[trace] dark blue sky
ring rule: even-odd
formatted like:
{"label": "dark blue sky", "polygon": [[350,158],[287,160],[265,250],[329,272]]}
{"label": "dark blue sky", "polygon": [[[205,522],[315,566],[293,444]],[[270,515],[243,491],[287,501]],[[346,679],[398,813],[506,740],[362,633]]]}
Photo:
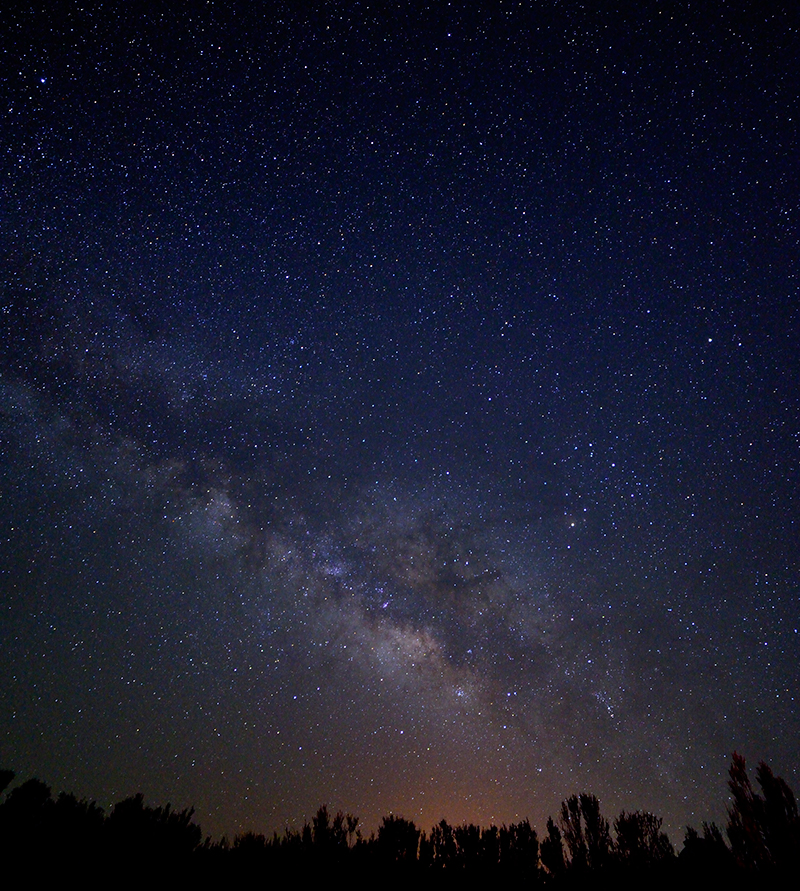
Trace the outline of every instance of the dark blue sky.
{"label": "dark blue sky", "polygon": [[800,632],[798,269],[798,14],[787,5],[716,10],[687,4],[405,5],[192,3],[167,11],[62,4],[57,11],[18,3],[2,14],[0,390],[0,761],[106,805],[140,789],[153,801],[196,806],[203,829],[216,835],[298,823],[323,802],[361,815],[368,829],[390,810],[418,821],[543,821],[572,792],[593,791],[610,817],[623,808],[656,811],[678,843],[685,823],[724,818],[725,774],[733,750],[767,761],[797,789]]}

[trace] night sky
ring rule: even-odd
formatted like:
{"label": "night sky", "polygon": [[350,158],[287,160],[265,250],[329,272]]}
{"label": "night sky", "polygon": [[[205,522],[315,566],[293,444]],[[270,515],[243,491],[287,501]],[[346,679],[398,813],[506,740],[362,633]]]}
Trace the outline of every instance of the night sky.
{"label": "night sky", "polygon": [[800,17],[795,4],[472,4],[268,3],[10,4],[0,24],[0,764],[106,806],[140,790],[150,804],[193,805],[207,835],[298,826],[323,803],[361,816],[366,833],[391,811],[428,828],[441,818],[489,825],[529,817],[538,830],[570,793],[594,792],[608,818],[625,808],[654,810],[677,845],[687,823],[725,819],[726,772],[734,749],[800,787],[800,139]]}

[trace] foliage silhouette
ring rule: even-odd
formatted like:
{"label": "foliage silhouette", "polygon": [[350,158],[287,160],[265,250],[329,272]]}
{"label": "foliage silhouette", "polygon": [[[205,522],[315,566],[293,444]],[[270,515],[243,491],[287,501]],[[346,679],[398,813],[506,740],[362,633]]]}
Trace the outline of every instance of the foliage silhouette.
{"label": "foliage silhouette", "polygon": [[800,825],[797,804],[792,790],[782,778],[774,776],[770,768],[762,761],[757,768],[756,777],[763,792],[764,802],[762,809],[762,826],[766,847],[770,856],[771,863],[779,869],[790,865],[793,854],[800,848]]}
{"label": "foliage silhouette", "polygon": [[528,882],[538,876],[539,870],[539,840],[535,830],[527,819],[520,822],[500,827],[498,834],[499,850],[499,862],[502,870],[508,878],[513,878]]}
{"label": "foliage silhouette", "polygon": [[541,860],[549,875],[556,878],[564,874],[566,867],[566,861],[561,831],[550,816],[547,821],[547,835],[541,845]]}
{"label": "foliage silhouette", "polygon": [[62,864],[75,866],[87,862],[98,861],[102,854],[105,817],[103,810],[96,803],[78,799],[71,793],[61,792],[52,809],[51,819],[52,849],[56,857]]}
{"label": "foliage silhouette", "polygon": [[115,869],[133,875],[139,875],[156,870],[187,868],[191,856],[200,843],[202,836],[200,826],[192,821],[194,810],[172,811],[170,803],[163,807],[151,807],[144,804],[143,795],[139,793],[115,805],[105,823],[106,844],[105,851],[108,859]]}
{"label": "foliage silhouette", "polygon": [[798,872],[797,860],[800,849],[800,824],[796,802],[793,792],[782,778],[774,776],[770,768],[762,761],[757,769],[756,777],[763,794],[759,794],[753,789],[747,774],[745,758],[734,752],[728,784],[733,800],[728,809],[727,833],[733,857],[738,868],[748,873]]}
{"label": "foliage silhouette", "polygon": [[438,870],[447,869],[452,870],[456,868],[457,858],[457,847],[453,829],[443,818],[431,831],[431,841],[433,848],[433,864]]}
{"label": "foliage silhouette", "polygon": [[574,872],[579,872],[587,869],[598,870],[607,865],[610,859],[611,847],[611,840],[608,821],[601,815],[599,801],[595,796],[586,794],[572,796],[562,803],[560,815],[560,827],[567,850],[570,869]]}
{"label": "foliage silhouette", "polygon": [[702,836],[692,827],[687,827],[684,839],[683,847],[678,857],[681,876],[694,878],[701,883],[713,880],[718,882],[733,875],[735,864],[732,854],[725,842],[721,829],[714,823],[702,823],[703,832]]}
{"label": "foliage silhouette", "polygon": [[661,866],[675,856],[674,850],[666,834],[661,831],[662,819],[650,813],[637,811],[632,813],[623,811],[614,822],[615,839],[614,851],[618,862],[639,871],[652,869]]}
{"label": "foliage silhouette", "polygon": [[383,818],[378,830],[377,841],[377,849],[381,862],[388,865],[397,864],[406,865],[417,862],[420,830],[415,826],[414,822],[395,815],[390,815]]}
{"label": "foliage silhouette", "polygon": [[50,787],[36,778],[31,778],[8,793],[0,809],[0,841],[3,847],[2,860],[6,861],[9,854],[18,858],[34,859],[40,856],[47,848],[47,841],[51,834],[53,801]]}
{"label": "foliage silhouette", "polygon": [[[328,880],[333,877],[371,881],[392,879],[453,888],[467,881],[501,882],[510,886],[585,887],[588,882],[673,887],[677,882],[696,887],[721,883],[730,886],[796,885],[800,855],[800,824],[796,800],[788,784],[761,761],[756,772],[758,791],[749,783],[744,758],[734,753],[729,775],[730,801],[726,834],[714,823],[702,823],[702,832],[687,826],[681,852],[677,857],[658,816],[644,811],[622,811],[613,822],[613,834],[596,797],[584,793],[563,800],[556,819],[549,817],[542,843],[527,819],[507,826],[450,825],[444,818],[426,834],[411,820],[392,814],[383,818],[376,832],[364,839],[356,816],[330,811],[324,803],[304,826],[268,836],[250,831],[237,835],[231,845],[226,839],[204,841],[192,809],[147,806],[141,793],[118,802],[107,816],[97,804],[63,792],[54,800],[50,787],[36,778],[27,780],[0,798],[0,857],[3,863],[51,864],[52,879],[70,871],[97,878],[145,880],[154,875],[192,878],[203,883],[248,885]],[[0,772],[3,790],[14,780],[13,771]]]}

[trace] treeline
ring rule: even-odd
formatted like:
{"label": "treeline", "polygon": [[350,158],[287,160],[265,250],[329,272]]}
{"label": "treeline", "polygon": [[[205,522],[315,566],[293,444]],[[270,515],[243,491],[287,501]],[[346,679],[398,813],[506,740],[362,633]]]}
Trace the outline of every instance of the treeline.
{"label": "treeline", "polygon": [[[687,828],[679,854],[662,829],[661,819],[647,812],[623,812],[611,822],[602,815],[597,797],[588,794],[574,795],[563,802],[557,815],[548,819],[542,840],[527,819],[507,826],[452,825],[443,820],[426,833],[409,820],[392,814],[382,819],[377,831],[364,838],[357,817],[320,807],[309,824],[269,836],[250,832],[216,842],[204,837],[192,811],[145,805],[142,794],[120,801],[107,814],[96,804],[63,792],[54,798],[47,784],[32,778],[8,792],[0,803],[0,857],[4,865],[25,864],[35,875],[80,873],[84,878],[143,880],[168,874],[183,875],[197,882],[245,881],[260,885],[274,881],[304,878],[374,878],[443,886],[471,880],[502,881],[553,887],[580,887],[599,880],[623,883],[640,880],[654,886],[691,885],[723,882],[756,886],[800,877],[800,821],[792,789],[762,761],[756,772],[758,791],[750,784],[744,758],[734,753],[728,784],[731,794],[725,831],[713,823]],[[15,777],[11,771],[0,771],[0,792],[4,791]]]}

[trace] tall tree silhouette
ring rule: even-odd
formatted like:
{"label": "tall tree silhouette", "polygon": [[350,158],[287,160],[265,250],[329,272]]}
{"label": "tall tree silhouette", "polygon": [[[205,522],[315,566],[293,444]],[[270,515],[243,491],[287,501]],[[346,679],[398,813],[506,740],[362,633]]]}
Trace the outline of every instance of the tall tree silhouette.
{"label": "tall tree silhouette", "polygon": [[333,817],[329,811],[327,805],[323,804],[312,819],[312,823],[308,830],[304,827],[305,846],[318,864],[330,865],[343,862],[348,854],[358,823],[358,818],[350,814],[346,815],[339,810]]}
{"label": "tall tree silhouette", "polygon": [[499,866],[501,853],[500,846],[500,830],[496,825],[492,825],[481,831],[480,842],[480,860],[482,872],[491,873]]}
{"label": "tall tree silhouette", "polygon": [[457,861],[460,868],[474,871],[481,863],[481,830],[476,824],[464,824],[454,828],[454,833],[457,849]]}
{"label": "tall tree silhouette", "polygon": [[541,860],[550,875],[558,877],[564,873],[566,868],[566,861],[561,832],[552,817],[548,817],[546,826],[547,834],[541,844]]}
{"label": "tall tree silhouette", "polygon": [[767,865],[769,857],[761,825],[761,814],[763,803],[752,787],[748,776],[744,757],[734,752],[730,769],[728,784],[733,800],[728,809],[728,817],[727,832],[737,865],[748,870],[757,870]]}
{"label": "tall tree silhouette", "polygon": [[732,802],[728,809],[727,831],[732,853],[738,866],[750,872],[796,869],[800,848],[800,826],[796,801],[792,791],[782,778],[774,776],[771,770],[764,762],[760,762],[756,775],[763,794],[757,793],[752,787],[747,774],[744,757],[734,752],[729,773],[728,785],[732,796]]}
{"label": "tall tree silhouette", "polygon": [[594,795],[581,794],[579,798],[584,825],[584,829],[590,869],[600,869],[608,863],[612,845],[608,820],[601,815],[599,801]]}
{"label": "tall tree silhouette", "polygon": [[430,836],[430,841],[433,852],[433,864],[438,869],[454,869],[457,861],[457,846],[453,829],[443,818],[437,825],[432,828]]}
{"label": "tall tree silhouette", "polygon": [[509,826],[502,826],[499,831],[499,843],[500,865],[505,874],[518,877],[522,880],[528,880],[537,874],[539,869],[539,842],[537,834],[527,819]]}
{"label": "tall tree silhouette", "polygon": [[583,794],[572,796],[562,803],[560,815],[560,826],[567,849],[570,869],[579,872],[587,868],[600,869],[608,863],[611,850],[611,839],[608,821],[602,816],[598,799],[594,795]]}
{"label": "tall tree silhouette", "polygon": [[560,815],[560,826],[566,846],[570,868],[577,871],[585,869],[588,865],[588,850],[583,828],[580,803],[578,796],[574,795],[562,803]]}
{"label": "tall tree silhouette", "polygon": [[792,790],[782,778],[774,776],[771,769],[762,761],[757,768],[756,777],[763,793],[762,823],[765,842],[773,865],[782,869],[791,866],[796,859],[800,859],[800,821],[798,821],[798,807]]}

